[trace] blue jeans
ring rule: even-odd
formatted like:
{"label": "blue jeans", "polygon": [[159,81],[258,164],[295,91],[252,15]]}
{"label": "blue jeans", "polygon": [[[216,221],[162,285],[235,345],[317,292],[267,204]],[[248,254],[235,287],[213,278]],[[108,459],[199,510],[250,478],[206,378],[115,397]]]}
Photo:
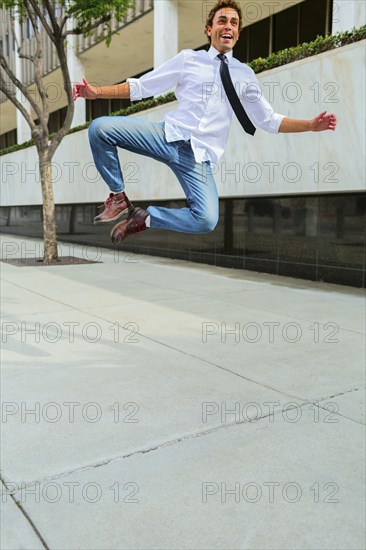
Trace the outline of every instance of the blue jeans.
{"label": "blue jeans", "polygon": [[117,147],[152,158],[164,163],[170,167],[178,179],[186,196],[189,207],[177,209],[151,206],[147,208],[150,215],[150,227],[172,230],[187,233],[208,233],[216,227],[218,220],[218,194],[210,163],[206,161],[202,163],[197,163],[189,141],[180,140],[168,143],[165,136],[164,122],[149,122],[134,117],[122,116],[106,116],[95,119],[89,127],[89,140],[96,167],[112,192],[117,193],[125,190],[124,180],[117,152]]}

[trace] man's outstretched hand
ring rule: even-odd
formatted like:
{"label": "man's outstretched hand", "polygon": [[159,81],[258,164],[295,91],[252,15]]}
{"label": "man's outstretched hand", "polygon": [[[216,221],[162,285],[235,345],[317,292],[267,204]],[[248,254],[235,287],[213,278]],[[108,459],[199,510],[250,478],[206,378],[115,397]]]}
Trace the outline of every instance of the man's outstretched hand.
{"label": "man's outstretched hand", "polygon": [[323,112],[311,121],[311,130],[315,132],[319,132],[329,130],[335,131],[337,126],[337,118],[335,114],[327,114],[326,115],[327,111]]}
{"label": "man's outstretched hand", "polygon": [[90,85],[84,77],[83,79],[83,83],[78,83],[73,86],[73,97],[74,101],[79,97],[87,99],[96,99],[97,97],[97,88],[93,86]]}

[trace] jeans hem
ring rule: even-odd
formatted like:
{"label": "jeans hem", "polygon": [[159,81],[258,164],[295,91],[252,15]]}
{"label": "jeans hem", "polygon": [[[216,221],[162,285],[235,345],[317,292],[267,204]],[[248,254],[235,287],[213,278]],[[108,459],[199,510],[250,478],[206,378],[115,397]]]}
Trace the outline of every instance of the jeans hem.
{"label": "jeans hem", "polygon": [[113,193],[120,193],[125,191],[125,188],[120,189],[116,190],[112,189],[108,186],[109,190]]}

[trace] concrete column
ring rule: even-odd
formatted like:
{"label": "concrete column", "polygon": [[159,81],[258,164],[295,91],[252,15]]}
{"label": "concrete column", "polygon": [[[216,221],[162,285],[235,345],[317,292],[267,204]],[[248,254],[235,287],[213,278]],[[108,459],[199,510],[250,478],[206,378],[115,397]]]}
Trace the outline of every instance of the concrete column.
{"label": "concrete column", "polygon": [[[77,55],[77,38],[74,34],[67,37],[67,61],[70,77],[71,85],[82,81],[83,77],[85,76],[83,64],[82,63]],[[79,126],[86,122],[86,100],[78,97],[78,100],[74,102],[74,115],[71,127]],[[67,21],[68,29],[73,29],[73,23],[70,19]]]}
{"label": "concrete column", "polygon": [[[17,143],[20,144],[31,139],[31,130],[26,120],[22,114],[20,110],[16,109],[17,135]],[[18,79],[23,83],[22,66],[22,59],[19,58],[16,51],[14,52],[15,58],[15,74]],[[29,114],[31,114],[31,108],[29,102],[20,91],[19,89],[16,89],[16,98],[22,105],[26,109]],[[21,43],[21,34],[20,23],[17,17],[14,24],[14,29],[20,45]]]}
{"label": "concrete column", "polygon": [[178,0],[154,0],[154,69],[174,56],[178,53]]}
{"label": "concrete column", "polygon": [[332,25],[332,34],[339,32],[352,30],[353,27],[359,27],[366,24],[366,4],[364,0],[334,0],[333,6]]}

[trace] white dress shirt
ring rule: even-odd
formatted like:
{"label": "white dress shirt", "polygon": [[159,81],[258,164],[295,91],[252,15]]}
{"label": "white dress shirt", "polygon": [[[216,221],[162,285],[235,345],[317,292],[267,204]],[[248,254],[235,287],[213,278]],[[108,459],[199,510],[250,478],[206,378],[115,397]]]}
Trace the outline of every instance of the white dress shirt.
{"label": "white dress shirt", "polygon": [[[224,151],[228,136],[233,111],[223,87],[220,75],[220,61],[216,56],[220,53],[211,46],[209,51],[185,49],[163,64],[139,78],[128,78],[131,92],[130,97],[132,101],[159,95],[175,87],[175,94],[179,104],[178,108],[166,114],[164,118],[167,142],[190,139],[196,161],[200,163],[206,160],[216,163]],[[257,79],[253,70],[245,64],[233,57],[233,51],[226,53],[228,59],[230,75],[239,98],[253,124],[269,133],[278,133],[280,124],[285,116],[274,112],[271,106],[263,96]]]}

